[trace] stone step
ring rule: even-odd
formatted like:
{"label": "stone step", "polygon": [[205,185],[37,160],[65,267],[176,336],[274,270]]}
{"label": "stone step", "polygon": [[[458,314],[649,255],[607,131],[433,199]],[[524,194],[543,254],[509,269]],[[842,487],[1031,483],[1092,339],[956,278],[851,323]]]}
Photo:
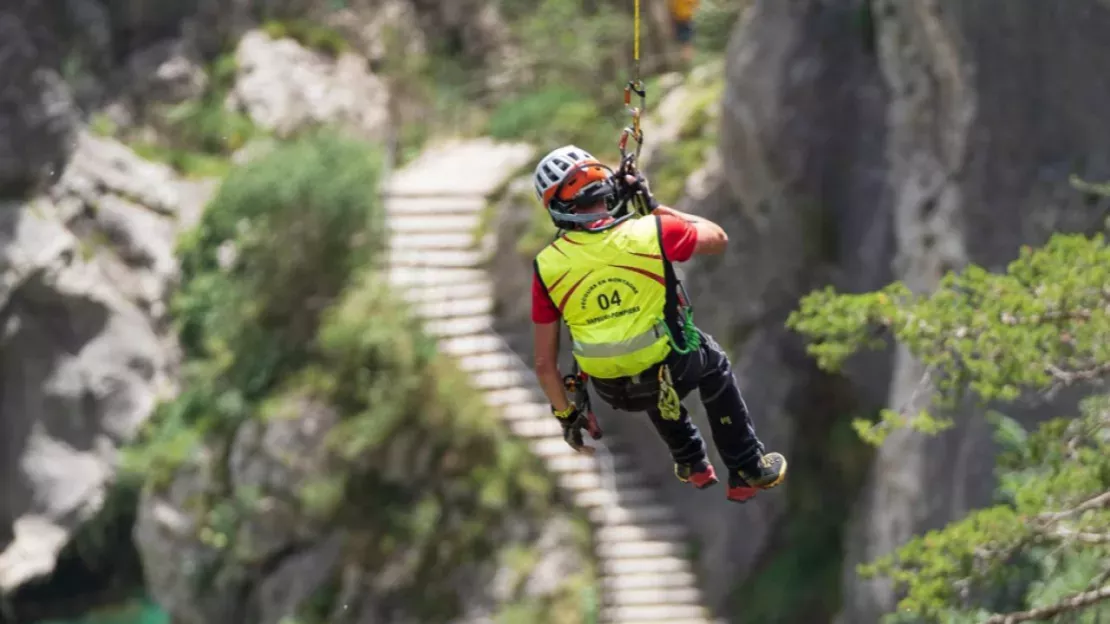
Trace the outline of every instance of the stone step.
{"label": "stone step", "polygon": [[511,405],[498,406],[501,410],[501,415],[506,421],[513,422],[533,422],[543,420],[550,420],[554,421],[555,417],[550,413],[550,406],[530,401],[526,403]]}
{"label": "stone step", "polygon": [[424,319],[441,319],[465,317],[479,315],[491,315],[493,311],[493,300],[488,297],[473,297],[475,298],[462,299],[450,302],[438,301],[423,302],[415,305],[415,314]]}
{"label": "stone step", "polygon": [[403,299],[411,303],[422,303],[446,305],[451,305],[454,301],[478,298],[493,298],[493,286],[489,281],[485,280],[435,285],[400,286]]}
{"label": "stone step", "polygon": [[424,322],[424,330],[427,335],[439,338],[468,336],[486,333],[490,331],[492,327],[493,319],[489,314],[475,316],[432,320]]}
{"label": "stone step", "polygon": [[626,505],[644,504],[654,502],[657,498],[655,492],[649,487],[640,487],[614,492],[598,489],[582,492],[574,495],[574,503],[581,507],[593,507],[611,505],[622,503]]}
{"label": "stone step", "polygon": [[569,481],[565,487],[581,489],[593,488],[606,489],[616,488],[618,493],[630,490],[642,489],[648,486],[643,474],[636,470],[622,469],[612,469],[612,475],[606,474],[606,468],[604,463],[599,463],[600,469],[596,477],[575,477],[573,486]]}
{"label": "stone step", "polygon": [[532,420],[518,420],[509,422],[509,429],[517,436],[528,438],[533,438],[556,437],[562,442],[562,429],[558,422],[553,418],[548,419]]}
{"label": "stone step", "polygon": [[498,336],[491,334],[480,335],[446,339],[439,341],[438,348],[441,353],[461,358],[463,357],[491,353],[496,353],[507,349],[504,343]]}
{"label": "stone step", "polygon": [[596,458],[579,454],[554,457],[545,463],[546,468],[553,473],[569,473],[598,470],[600,465]]}
{"label": "stone step", "polygon": [[542,400],[542,394],[538,394],[528,387],[514,387],[490,391],[486,393],[485,398],[487,404],[493,407],[497,407],[509,405],[522,405],[530,403],[534,403],[538,400]]}
{"label": "stone step", "polygon": [[630,622],[665,622],[672,624],[678,621],[692,621],[710,624],[711,620],[703,607],[696,605],[624,605],[620,606],[605,607],[600,614],[602,621],[623,623]]}
{"label": "stone step", "polygon": [[488,281],[489,277],[485,270],[478,268],[465,268],[414,266],[391,266],[388,270],[390,284],[397,287],[418,287],[439,286]]}
{"label": "stone step", "polygon": [[672,556],[670,557],[602,559],[599,563],[601,574],[614,575],[632,574],[653,572],[662,573],[678,573],[683,572],[692,573],[690,564],[686,559]]}
{"label": "stone step", "polygon": [[501,370],[515,370],[519,372],[523,365],[519,358],[514,353],[502,351],[498,352],[467,356],[458,359],[458,365],[461,370],[474,373],[486,371]]}
{"label": "stone step", "polygon": [[432,250],[391,248],[388,253],[387,263],[391,266],[401,266],[439,268],[463,268],[480,266],[484,261],[486,254],[479,250]]}
{"label": "stone step", "polygon": [[675,513],[670,507],[656,503],[648,504],[633,504],[625,503],[598,506],[588,510],[589,517],[592,522],[605,526],[636,524],[672,523],[677,521]]}
{"label": "stone step", "polygon": [[472,375],[472,381],[475,387],[484,390],[502,389],[512,387],[523,386],[535,380],[530,379],[521,372],[516,370],[494,370],[492,371],[483,371]]}
{"label": "stone step", "polygon": [[578,456],[583,457],[589,457],[577,452],[573,449],[561,438],[541,438],[530,441],[529,445],[533,452],[546,461],[550,458],[565,457],[569,456],[572,457]]}
{"label": "stone step", "polygon": [[488,202],[486,198],[475,196],[437,196],[415,197],[393,196],[387,198],[385,202],[385,212],[390,221],[402,215],[440,216],[480,214],[485,208]]}
{"label": "stone step", "polygon": [[614,560],[619,559],[630,559],[668,557],[682,558],[688,556],[687,544],[670,541],[638,541],[636,542],[616,542],[600,543],[596,549],[599,556]]}
{"label": "stone step", "polygon": [[432,214],[408,213],[390,214],[387,223],[387,230],[394,236],[405,234],[428,233],[458,233],[470,235],[472,239],[482,219],[480,213]]}
{"label": "stone step", "polygon": [[472,233],[465,232],[412,233],[395,234],[389,238],[389,249],[394,250],[408,250],[412,251],[435,250],[469,250],[477,247],[477,239]]}
{"label": "stone step", "polygon": [[620,589],[606,593],[607,604],[614,606],[647,605],[699,605],[702,599],[700,592],[695,586],[686,586],[684,587],[661,587],[637,589]]}
{"label": "stone step", "polygon": [[595,537],[599,543],[603,544],[659,540],[667,540],[679,542],[684,542],[689,535],[685,527],[676,523],[665,523],[667,524],[643,525],[627,525],[603,527],[595,531]]}
{"label": "stone step", "polygon": [[678,572],[637,572],[615,575],[603,576],[600,580],[603,590],[607,592],[612,592],[624,590],[693,587],[697,587],[697,579],[692,571]]}

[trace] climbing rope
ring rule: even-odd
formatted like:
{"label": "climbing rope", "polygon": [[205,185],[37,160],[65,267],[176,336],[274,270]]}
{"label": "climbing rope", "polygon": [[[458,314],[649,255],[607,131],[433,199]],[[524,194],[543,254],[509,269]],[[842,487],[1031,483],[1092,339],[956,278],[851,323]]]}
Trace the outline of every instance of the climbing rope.
{"label": "climbing rope", "polygon": [[[642,151],[644,136],[641,124],[642,115],[646,107],[646,88],[642,80],[640,52],[641,26],[640,0],[634,0],[633,33],[633,76],[624,89],[624,104],[631,117],[631,124],[622,130],[618,142],[620,157],[620,165],[617,172],[618,176],[635,175],[639,157]],[[643,197],[637,196],[631,199],[638,214],[645,215],[651,211]],[[628,142],[630,138],[636,143],[635,149],[631,154],[628,150]],[[632,96],[634,92],[639,98],[639,106],[632,106]]]}

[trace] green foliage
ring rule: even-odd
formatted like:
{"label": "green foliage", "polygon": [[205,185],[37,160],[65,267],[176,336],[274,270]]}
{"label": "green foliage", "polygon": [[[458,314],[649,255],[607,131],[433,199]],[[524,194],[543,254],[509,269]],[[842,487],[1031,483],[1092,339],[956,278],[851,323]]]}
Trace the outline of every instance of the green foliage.
{"label": "green foliage", "polygon": [[235,79],[236,69],[234,57],[228,53],[215,59],[208,67],[209,85],[207,91],[199,97],[168,106],[152,106],[147,112],[147,122],[154,131],[155,138],[148,132],[124,132],[102,117],[97,122],[97,132],[117,136],[132,146],[135,151],[146,158],[166,163],[182,174],[196,177],[225,176],[230,169],[229,157],[250,140],[263,134],[248,116],[227,108],[225,101]]}
{"label": "green foliage", "polygon": [[209,428],[233,427],[251,414],[251,405],[264,396],[283,375],[298,367],[311,350],[319,316],[340,293],[356,269],[371,263],[384,244],[384,226],[376,195],[381,155],[365,145],[322,134],[289,143],[235,171],[224,182],[196,228],[182,238],[179,248],[183,285],[171,305],[188,360],[184,367],[184,388],[178,399],[159,408],[141,445],[128,455],[126,465],[160,483],[169,478],[177,464],[187,458]]}
{"label": "green foliage", "polygon": [[694,19],[694,27],[695,31],[694,42],[699,51],[714,53],[720,53],[724,52],[734,29],[743,12],[751,4],[751,0],[702,0]]}
{"label": "green foliage", "polygon": [[262,30],[272,39],[278,39],[289,38],[295,40],[304,47],[335,57],[350,49],[350,44],[340,32],[312,21],[293,19],[291,20],[268,20],[262,26]]}
{"label": "green foliage", "polygon": [[[836,370],[857,350],[883,346],[885,332],[907,346],[930,371],[930,381],[939,391],[941,405],[950,407],[970,393],[982,400],[1013,401],[1028,391],[1047,391],[1106,373],[1110,360],[1110,316],[1107,312],[1105,283],[1110,283],[1110,252],[1101,236],[1055,235],[1042,250],[1025,247],[1002,275],[977,266],[946,274],[933,294],[914,294],[903,283],[894,283],[877,292],[854,295],[838,294],[831,287],[808,295],[788,320],[788,326],[813,339],[808,349],[823,369]],[[948,424],[927,414],[907,415],[888,410],[879,425],[866,428],[872,440],[880,443],[885,432],[905,425],[933,433]]]}
{"label": "green foliage", "polygon": [[491,115],[487,132],[493,137],[502,140],[522,140],[545,145],[574,144],[596,146],[593,150],[601,152],[610,144],[614,146],[624,120],[620,117],[621,109],[615,109],[617,114],[606,114],[600,109],[597,101],[574,88],[563,86],[553,86],[522,94],[501,102]]}
{"label": "green foliage", "polygon": [[[923,392],[936,391],[935,402],[946,410],[969,398],[983,405],[1034,397],[1067,386],[1104,380],[1110,372],[1110,254],[1102,236],[1056,235],[1041,249],[1024,248],[1003,274],[973,266],[944,276],[935,292],[917,295],[900,283],[868,294],[838,294],[830,288],[807,296],[787,324],[811,339],[809,350],[824,369],[836,370],[857,351],[882,345],[884,334],[892,335],[926,366],[930,376]],[[1058,612],[1076,612],[1074,622],[1095,622],[1096,613],[1110,613],[1099,601],[1110,597],[1110,465],[1110,396],[1095,394],[1084,400],[1079,417],[1050,419],[1031,433],[998,412],[989,413],[1000,447],[998,504],[910,541],[894,553],[861,567],[863,575],[889,578],[903,593],[898,612],[889,621],[990,622],[1012,621],[989,613],[1046,609],[1021,616],[1025,619],[1045,619]],[[878,444],[885,433],[904,426],[934,434],[949,421],[923,412],[913,417],[888,409],[879,424],[859,427],[867,440]],[[1083,594],[1103,587],[1104,594]]]}
{"label": "green foliage", "polygon": [[[199,592],[247,586],[263,563],[247,527],[275,503],[304,522],[346,535],[344,568],[371,575],[388,566],[396,576],[382,599],[402,604],[420,621],[445,622],[458,615],[458,598],[453,591],[461,565],[476,569],[521,538],[505,539],[503,528],[510,517],[538,525],[551,510],[553,491],[550,479],[524,444],[512,438],[450,358],[442,354],[389,285],[377,261],[386,239],[377,189],[381,160],[376,150],[329,135],[315,135],[284,145],[228,175],[197,227],[180,241],[182,286],[172,305],[186,359],[182,394],[161,408],[127,456],[129,473],[145,476],[148,487],[165,487],[186,466],[204,476],[205,490],[192,501],[199,526],[196,539],[203,552],[192,581]],[[339,418],[322,443],[304,450],[327,465],[294,483],[247,488],[230,478],[229,448],[243,426],[275,427],[288,418],[303,418],[309,409],[333,411]],[[320,592],[292,621],[321,623],[335,607],[336,592]]]}
{"label": "green foliage", "polygon": [[575,85],[586,88],[609,84],[619,88],[627,78],[625,71],[631,66],[632,46],[632,23],[630,5],[611,2],[595,2],[586,6],[576,0],[501,0],[501,7],[521,48],[521,60],[532,76],[534,85]]}

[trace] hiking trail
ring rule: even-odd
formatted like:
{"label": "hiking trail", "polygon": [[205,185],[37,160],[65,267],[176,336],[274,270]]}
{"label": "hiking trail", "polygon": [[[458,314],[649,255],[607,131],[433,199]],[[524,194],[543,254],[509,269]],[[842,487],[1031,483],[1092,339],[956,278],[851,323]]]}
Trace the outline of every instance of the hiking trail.
{"label": "hiking trail", "polygon": [[[513,433],[525,439],[555,477],[563,496],[589,513],[599,568],[600,622],[618,624],[645,623],[710,624],[713,620],[703,602],[688,554],[688,534],[673,511],[648,484],[631,459],[615,450],[598,452],[594,457],[576,454],[562,439],[561,430],[530,370],[493,329],[493,276],[483,267],[488,250],[481,249],[474,234],[490,196],[532,160],[535,150],[527,145],[497,143],[487,139],[450,142],[430,149],[391,176],[384,192],[390,236],[390,279],[415,307],[428,333],[437,338],[441,351],[455,357],[491,405],[491,417],[499,414]],[[604,439],[587,443],[612,449],[612,436],[607,432]]]}

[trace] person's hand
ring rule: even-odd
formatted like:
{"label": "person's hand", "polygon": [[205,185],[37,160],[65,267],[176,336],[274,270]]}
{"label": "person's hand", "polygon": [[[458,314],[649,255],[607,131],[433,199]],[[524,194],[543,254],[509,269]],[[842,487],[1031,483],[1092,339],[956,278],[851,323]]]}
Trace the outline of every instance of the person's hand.
{"label": "person's hand", "polygon": [[638,172],[635,175],[631,174],[624,174],[624,182],[628,190],[632,193],[638,193],[642,192],[646,196],[650,196],[650,185],[646,178]]}
{"label": "person's hand", "polygon": [[590,430],[591,426],[587,414],[579,407],[572,402],[565,411],[559,412],[552,408],[552,413],[558,420],[562,428],[564,441],[576,451],[581,453],[592,454],[594,449],[584,444],[583,430]]}
{"label": "person's hand", "polygon": [[659,205],[652,195],[649,183],[645,177],[637,171],[635,174],[625,174],[623,182],[629,197],[640,195],[643,199],[648,212],[653,212]]}

